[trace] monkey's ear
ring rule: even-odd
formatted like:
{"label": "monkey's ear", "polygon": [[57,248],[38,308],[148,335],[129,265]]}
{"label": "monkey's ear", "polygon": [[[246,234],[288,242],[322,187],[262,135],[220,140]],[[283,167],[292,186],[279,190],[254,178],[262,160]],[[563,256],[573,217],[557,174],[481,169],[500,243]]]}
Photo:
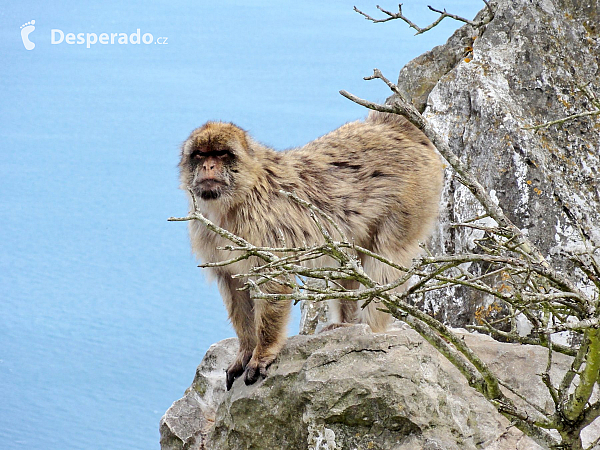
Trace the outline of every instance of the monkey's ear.
{"label": "monkey's ear", "polygon": [[193,144],[192,140],[189,138],[181,144],[180,159],[181,157],[180,164],[180,165],[183,164],[184,160],[188,158],[192,152],[193,150]]}
{"label": "monkey's ear", "polygon": [[[252,155],[253,153],[252,147],[250,144],[249,137],[247,132],[236,125],[232,123],[231,124],[234,130],[232,134],[234,139],[229,141],[229,145],[233,148],[234,152],[244,151],[244,153]],[[235,147],[239,146],[239,148]]]}
{"label": "monkey's ear", "polygon": [[181,145],[181,155],[189,155],[191,152],[191,142],[189,138],[188,137]]}

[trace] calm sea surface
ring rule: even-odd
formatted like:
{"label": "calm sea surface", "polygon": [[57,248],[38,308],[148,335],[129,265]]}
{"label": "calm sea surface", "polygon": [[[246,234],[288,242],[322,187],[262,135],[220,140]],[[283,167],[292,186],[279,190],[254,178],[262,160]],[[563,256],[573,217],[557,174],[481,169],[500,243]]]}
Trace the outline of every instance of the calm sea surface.
{"label": "calm sea surface", "polygon": [[[256,139],[280,149],[305,143],[348,121],[363,117],[367,112],[337,94],[341,88],[379,102],[390,94],[383,83],[362,81],[377,66],[392,80],[407,61],[444,41],[459,24],[447,20],[433,32],[418,37],[403,23],[372,24],[351,10],[354,4],[376,16],[375,1],[240,2],[168,1],[45,2],[25,0],[3,4],[0,19],[0,449],[158,449],[158,419],[192,381],[195,368],[211,343],[233,335],[215,285],[207,285],[189,250],[186,224],[166,222],[169,216],[185,215],[188,206],[177,182],[178,147],[192,129],[210,119],[230,120],[249,130]],[[466,0],[435,4],[472,19],[484,3]],[[427,24],[436,18],[421,2],[407,0],[403,9],[418,23]],[[99,36],[108,32],[107,43],[77,44],[77,33]],[[119,33],[136,34],[140,28],[140,38],[153,43],[118,44]],[[35,20],[24,33],[36,48],[25,50],[21,26]],[[297,332],[298,311],[289,332]],[[111,45],[110,33],[118,33]],[[396,8],[394,1],[383,7]]]}

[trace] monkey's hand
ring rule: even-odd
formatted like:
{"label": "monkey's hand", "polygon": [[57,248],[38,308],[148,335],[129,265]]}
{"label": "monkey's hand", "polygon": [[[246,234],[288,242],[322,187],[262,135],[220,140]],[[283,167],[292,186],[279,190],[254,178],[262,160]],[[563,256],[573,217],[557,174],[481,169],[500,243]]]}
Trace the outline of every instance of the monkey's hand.
{"label": "monkey's hand", "polygon": [[271,355],[259,357],[255,354],[250,360],[245,368],[244,379],[245,384],[248,385],[255,383],[260,377],[265,378],[267,374],[267,368],[269,367],[276,357],[276,355]]}
{"label": "monkey's hand", "polygon": [[252,356],[252,351],[244,351],[240,349],[237,355],[235,360],[231,363],[226,372],[226,388],[228,392],[230,390],[236,378],[237,378],[243,373],[246,368],[248,363]]}

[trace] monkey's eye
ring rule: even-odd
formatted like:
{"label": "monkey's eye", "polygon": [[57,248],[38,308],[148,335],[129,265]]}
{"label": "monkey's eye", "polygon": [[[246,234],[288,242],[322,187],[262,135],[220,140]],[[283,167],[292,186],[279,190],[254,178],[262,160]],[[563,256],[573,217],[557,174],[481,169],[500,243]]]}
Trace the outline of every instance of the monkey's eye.
{"label": "monkey's eye", "polygon": [[235,155],[227,150],[220,150],[218,151],[211,151],[205,152],[195,151],[190,155],[190,159],[199,160],[203,159],[207,157],[227,158],[231,158]]}
{"label": "monkey's eye", "polygon": [[227,150],[222,150],[220,151],[216,151],[210,152],[212,156],[213,156],[221,158],[225,157],[229,157],[233,156],[233,154]]}

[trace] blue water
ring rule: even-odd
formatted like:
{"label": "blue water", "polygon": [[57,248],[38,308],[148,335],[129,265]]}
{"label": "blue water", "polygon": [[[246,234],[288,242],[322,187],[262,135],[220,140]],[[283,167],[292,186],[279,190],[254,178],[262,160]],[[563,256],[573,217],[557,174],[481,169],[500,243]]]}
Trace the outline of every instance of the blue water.
{"label": "blue water", "polygon": [[[195,368],[211,343],[233,335],[215,285],[207,285],[190,252],[185,223],[167,223],[168,216],[185,215],[187,206],[177,180],[178,147],[192,129],[209,119],[232,120],[251,132],[256,139],[278,148],[300,145],[344,123],[362,117],[366,111],[337,94],[341,88],[378,102],[390,94],[382,83],[361,80],[377,66],[392,80],[407,61],[445,40],[459,24],[447,20],[433,32],[416,37],[402,22],[373,25],[351,10],[353,4],[375,15],[375,2],[158,1],[48,2],[4,2],[0,17],[0,449],[158,449],[158,423],[162,414],[192,381]],[[51,29],[61,29],[65,33],[135,33],[138,28],[156,38],[167,38],[167,44],[83,45],[51,42]],[[419,1],[405,2],[404,11],[423,25],[436,18]],[[471,18],[483,4],[472,0],[436,5]],[[36,47],[28,52],[21,41],[20,25],[36,20],[30,39]],[[289,332],[297,332],[298,311]]]}

